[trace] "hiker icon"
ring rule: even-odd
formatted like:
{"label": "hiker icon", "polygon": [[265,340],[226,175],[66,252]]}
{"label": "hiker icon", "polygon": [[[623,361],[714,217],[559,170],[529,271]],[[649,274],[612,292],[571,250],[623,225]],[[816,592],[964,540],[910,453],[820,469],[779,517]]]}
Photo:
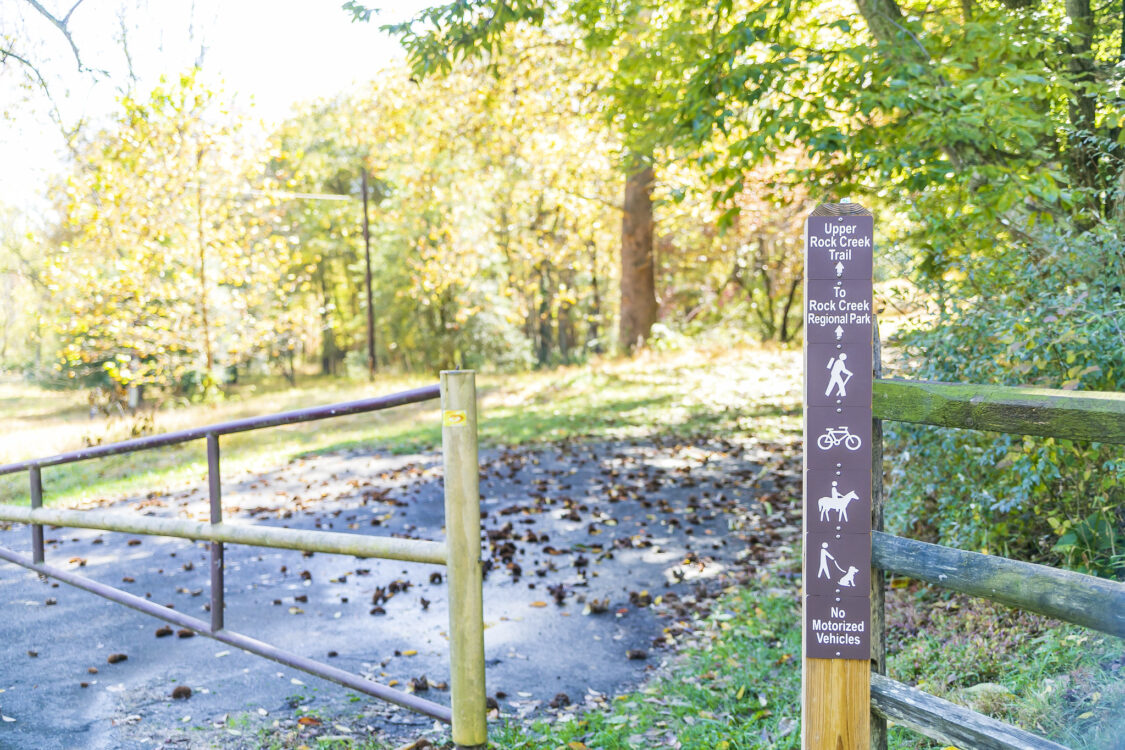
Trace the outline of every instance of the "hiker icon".
{"label": "hiker icon", "polygon": [[819,562],[817,578],[828,578],[830,581],[835,575],[829,567],[829,562],[836,568],[838,572],[844,575],[837,583],[838,586],[845,587],[855,587],[855,577],[859,570],[856,566],[849,566],[847,570],[840,566],[835,557],[829,550],[827,542],[822,542],[819,557]]}
{"label": "hiker icon", "polygon": [[837,522],[848,521],[847,508],[851,502],[858,499],[858,495],[854,490],[842,495],[838,492],[838,481],[831,481],[831,495],[819,498],[817,503],[821,521],[829,521],[830,511],[836,511],[838,515]]}
{"label": "hiker icon", "polygon": [[830,397],[834,388],[836,389],[836,395],[840,397],[847,397],[846,386],[854,374],[846,368],[847,353],[841,353],[836,357],[832,357],[829,361],[826,369],[830,370],[829,382],[825,392],[825,397]]}

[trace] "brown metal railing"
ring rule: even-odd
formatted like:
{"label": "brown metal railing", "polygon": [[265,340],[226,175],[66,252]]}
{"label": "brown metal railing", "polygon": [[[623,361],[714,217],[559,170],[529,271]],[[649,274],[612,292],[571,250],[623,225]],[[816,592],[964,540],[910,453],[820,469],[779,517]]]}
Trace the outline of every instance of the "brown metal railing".
{"label": "brown metal railing", "polygon": [[[0,505],[0,521],[28,523],[31,530],[32,558],[0,546],[0,558],[235,647],[453,725],[453,740],[460,746],[479,746],[486,742],[481,571],[475,374],[471,371],[442,372],[439,384],[380,397],[284,412],[162,434],[0,466],[0,475],[28,471],[31,507]],[[449,569],[451,672],[451,708],[378,683],[224,628],[224,543],[232,543],[446,565]],[[220,435],[377,411],[440,398],[442,403],[447,535],[446,543],[344,533],[224,524],[221,509]],[[200,440],[206,440],[210,510],[209,523],[108,512],[43,508],[43,468]],[[43,524],[178,537],[210,542],[210,622],[205,622],[115,588],[45,564]]]}

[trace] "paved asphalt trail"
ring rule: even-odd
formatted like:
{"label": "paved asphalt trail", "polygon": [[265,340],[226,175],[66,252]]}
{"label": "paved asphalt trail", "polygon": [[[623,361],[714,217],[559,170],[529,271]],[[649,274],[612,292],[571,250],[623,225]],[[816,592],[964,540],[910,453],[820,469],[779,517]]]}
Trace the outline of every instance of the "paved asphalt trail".
{"label": "paved asphalt trail", "polygon": [[[637,683],[662,659],[700,601],[713,595],[729,572],[751,568],[795,532],[795,467],[770,446],[703,440],[695,444],[560,444],[537,449],[490,450],[482,454],[482,507],[486,540],[485,633],[488,690],[504,715],[521,716],[550,710],[577,712]],[[13,749],[253,747],[259,727],[293,727],[299,715],[311,713],[324,722],[310,731],[356,737],[362,732],[397,740],[433,729],[434,722],[204,637],[155,636],[163,622],[65,585],[48,582],[17,566],[0,562],[0,716],[0,747]],[[446,590],[434,566],[227,545],[227,628],[398,687],[430,685],[423,696],[448,705]],[[352,453],[297,460],[269,473],[224,478],[224,509],[229,522],[442,539],[442,500],[439,455],[395,456]],[[207,544],[74,529],[46,529],[48,562],[207,620]],[[206,495],[197,489],[113,504],[115,511],[207,519]],[[0,544],[30,555],[27,527],[0,530]],[[193,689],[187,701],[170,697],[178,685]],[[393,595],[374,602],[377,588]]]}

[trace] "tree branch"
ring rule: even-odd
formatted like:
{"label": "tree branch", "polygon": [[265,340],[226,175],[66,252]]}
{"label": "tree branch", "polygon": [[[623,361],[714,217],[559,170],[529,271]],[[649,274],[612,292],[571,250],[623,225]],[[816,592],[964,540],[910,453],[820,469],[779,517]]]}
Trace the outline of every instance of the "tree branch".
{"label": "tree branch", "polygon": [[28,4],[57,28],[69,44],[78,68],[79,72],[96,72],[105,75],[107,71],[90,68],[83,63],[77,46],[74,41],[68,25],[71,17],[84,0],[77,0],[61,20],[56,17],[37,0],[25,0]]}
{"label": "tree branch", "polygon": [[[884,43],[893,43],[898,31],[908,36],[914,43],[931,66],[935,62],[932,56],[917,36],[903,25],[904,18],[900,9],[894,0],[856,0],[856,6],[867,23],[868,27],[877,40]],[[934,71],[941,85],[946,85],[946,81]]]}
{"label": "tree branch", "polygon": [[[122,49],[127,65],[127,71],[130,82],[130,92],[136,87],[138,80],[129,46],[128,31],[124,10],[122,8],[118,15],[118,21],[120,33],[120,40]],[[74,7],[76,8],[78,4],[77,2]]]}
{"label": "tree branch", "polygon": [[12,59],[24,66],[38,84],[50,105],[50,116],[52,120],[60,129],[67,141],[67,145],[73,152],[72,141],[78,129],[70,130],[64,127],[61,113],[54,99],[51,95],[48,84],[35,64],[10,49],[0,49],[0,64],[5,63],[8,59]]}

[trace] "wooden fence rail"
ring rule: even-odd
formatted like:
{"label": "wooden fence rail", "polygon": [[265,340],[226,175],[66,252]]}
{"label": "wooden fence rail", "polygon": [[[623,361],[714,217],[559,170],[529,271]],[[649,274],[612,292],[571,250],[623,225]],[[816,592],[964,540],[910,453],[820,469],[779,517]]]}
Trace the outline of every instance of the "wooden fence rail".
{"label": "wooden fence rail", "polygon": [[956,747],[977,750],[1067,750],[1064,746],[945,700],[936,697],[878,674],[871,674],[871,700],[873,710],[882,717],[907,727],[925,736]]}
{"label": "wooden fence rail", "polygon": [[948,589],[988,599],[1020,609],[1038,613],[1125,638],[1125,584],[1074,572],[907,539],[876,531],[872,539],[872,564],[882,570],[924,581]]}
{"label": "wooden fence rail", "polygon": [[1125,394],[1083,391],[1065,391],[1034,388],[880,379],[873,384],[873,409],[875,418],[895,421],[1117,444],[1125,444]]}

